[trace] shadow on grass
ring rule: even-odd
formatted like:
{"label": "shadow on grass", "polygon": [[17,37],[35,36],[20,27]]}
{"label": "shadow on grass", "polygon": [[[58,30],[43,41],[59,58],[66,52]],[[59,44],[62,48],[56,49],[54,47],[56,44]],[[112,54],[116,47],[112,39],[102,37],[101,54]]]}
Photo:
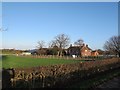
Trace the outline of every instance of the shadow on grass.
{"label": "shadow on grass", "polygon": [[0,55],[1,59],[0,60],[6,60],[8,57],[6,55],[2,55],[1,57]]}

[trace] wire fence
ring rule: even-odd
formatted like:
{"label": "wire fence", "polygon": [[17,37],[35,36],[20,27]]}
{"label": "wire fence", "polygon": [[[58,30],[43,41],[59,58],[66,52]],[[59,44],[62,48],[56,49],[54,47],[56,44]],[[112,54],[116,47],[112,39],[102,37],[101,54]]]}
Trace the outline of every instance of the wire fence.
{"label": "wire fence", "polygon": [[105,56],[107,55],[96,56],[92,56],[80,57],[64,56],[50,55],[20,55],[18,56],[25,57],[38,58],[45,58],[54,59],[58,59],[71,60],[100,60],[105,59],[116,58],[118,56],[107,56],[109,55]]}

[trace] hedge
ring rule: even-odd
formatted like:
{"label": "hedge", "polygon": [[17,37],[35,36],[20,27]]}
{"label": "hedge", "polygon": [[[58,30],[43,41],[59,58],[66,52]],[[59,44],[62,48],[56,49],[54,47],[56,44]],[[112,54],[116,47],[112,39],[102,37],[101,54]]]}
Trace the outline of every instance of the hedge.
{"label": "hedge", "polygon": [[[3,88],[9,88],[7,87],[16,88],[34,88],[57,87],[66,87],[66,86],[83,79],[86,79],[91,77],[98,73],[106,71],[111,69],[118,68],[120,67],[120,59],[118,58],[111,58],[113,59],[108,59],[92,61],[80,62],[81,63],[67,64],[55,65],[47,66],[43,66],[28,68],[21,68],[7,69],[3,69],[2,71],[3,81]],[[7,76],[10,79],[6,79]],[[7,74],[4,72],[8,72]],[[8,74],[9,72],[9,76]]]}

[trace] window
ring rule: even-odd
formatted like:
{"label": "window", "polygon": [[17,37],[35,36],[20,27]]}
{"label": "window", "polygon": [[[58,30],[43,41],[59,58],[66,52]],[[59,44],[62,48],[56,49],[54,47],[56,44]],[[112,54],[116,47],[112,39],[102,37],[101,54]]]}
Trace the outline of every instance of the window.
{"label": "window", "polygon": [[87,50],[84,51],[87,52]]}

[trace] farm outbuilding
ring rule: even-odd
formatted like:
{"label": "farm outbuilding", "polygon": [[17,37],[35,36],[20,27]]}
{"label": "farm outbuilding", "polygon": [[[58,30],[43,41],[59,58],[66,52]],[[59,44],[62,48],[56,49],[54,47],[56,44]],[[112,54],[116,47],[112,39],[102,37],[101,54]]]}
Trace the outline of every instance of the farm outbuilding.
{"label": "farm outbuilding", "polygon": [[31,55],[31,52],[22,52],[21,56],[22,55]]}

